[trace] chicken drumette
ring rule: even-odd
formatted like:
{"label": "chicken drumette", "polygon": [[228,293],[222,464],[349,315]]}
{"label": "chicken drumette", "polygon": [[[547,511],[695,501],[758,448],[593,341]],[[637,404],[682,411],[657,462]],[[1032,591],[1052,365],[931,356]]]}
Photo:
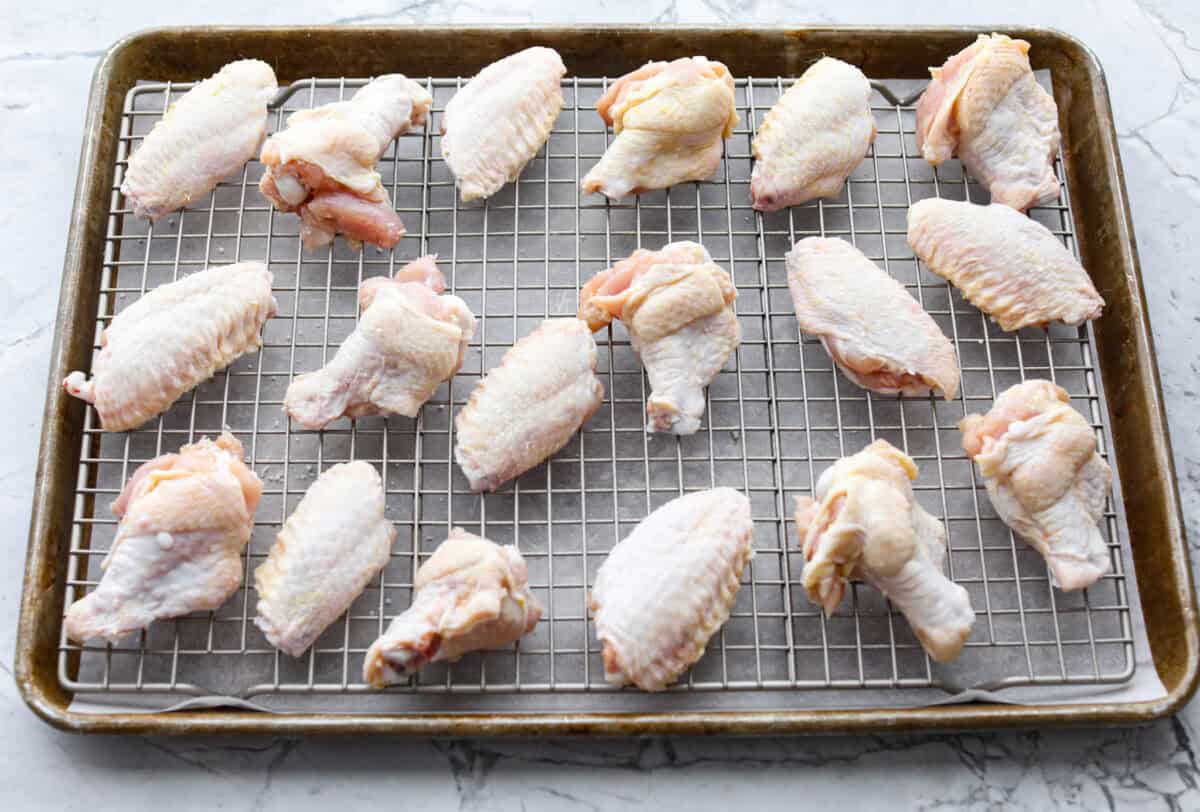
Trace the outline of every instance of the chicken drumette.
{"label": "chicken drumette", "polygon": [[328,364],[320,370],[298,376],[286,391],[284,408],[294,421],[307,428],[318,429],[343,416],[355,417],[392,413],[414,417],[440,384],[454,375],[460,367],[477,322],[468,307],[459,297],[443,293],[446,284],[435,263],[435,256],[426,256],[406,265],[391,278],[379,277],[364,281],[359,292],[362,319]]}
{"label": "chicken drumette", "polygon": [[693,242],[677,242],[656,251],[642,249],[610,269],[600,272],[582,288],[578,315],[595,331],[609,324],[614,317],[622,320],[647,370],[652,390],[647,403],[647,431],[688,435],[698,431],[705,406],[704,391],[740,343],[740,328],[732,306],[737,293],[729,274],[714,263],[705,248]]}
{"label": "chicken drumette", "polygon": [[819,478],[814,500],[804,497],[797,498],[796,521],[806,561],[802,581],[810,599],[831,614],[841,601],[847,580],[862,579],[884,593],[902,612],[930,657],[944,663],[957,657],[969,635],[975,618],[967,591],[947,578],[942,571],[947,551],[944,525],[916,503],[910,483],[918,474],[912,459],[882,439],[876,441],[857,454],[840,459]]}

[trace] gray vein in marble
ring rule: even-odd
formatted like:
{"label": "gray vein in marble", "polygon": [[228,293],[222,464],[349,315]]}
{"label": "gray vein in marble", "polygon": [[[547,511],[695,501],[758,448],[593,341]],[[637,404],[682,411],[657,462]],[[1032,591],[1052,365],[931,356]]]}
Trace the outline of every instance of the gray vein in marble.
{"label": "gray vein in marble", "polygon": [[[1168,19],[1167,15],[1163,13],[1150,0],[1134,0],[1139,8],[1153,21],[1162,28],[1179,38],[1183,48],[1200,55],[1200,45],[1192,45],[1189,34],[1186,30],[1175,25]],[[1186,75],[1190,74],[1180,60],[1181,71]],[[1164,43],[1174,51],[1173,45],[1164,38]]]}
{"label": "gray vein in marble", "polygon": [[[770,780],[769,776],[794,775],[807,783],[830,769],[881,769],[909,770],[922,763],[936,763],[935,752],[944,750],[961,768],[953,790],[913,805],[916,809],[1038,808],[1039,797],[1063,808],[1095,809],[1097,798],[1112,810],[1134,801],[1155,801],[1170,809],[1186,809],[1200,778],[1186,723],[1176,719],[1168,724],[1175,740],[1170,751],[1151,744],[1139,757],[1131,757],[1130,746],[1139,744],[1154,728],[1074,733],[1058,737],[1034,732],[991,735],[923,736],[877,736],[852,739],[733,740],[651,738],[633,741],[591,742],[575,740],[549,740],[540,742],[448,740],[430,745],[447,763],[461,809],[494,809],[508,790],[497,785],[503,772],[552,777],[574,766],[639,775],[680,770],[690,775],[710,768]],[[521,783],[523,800],[531,793],[547,794],[561,805],[603,809],[607,799],[625,808],[641,802],[633,787],[623,792],[612,791],[613,781],[605,780],[606,791],[583,793],[557,783],[537,780]],[[256,758],[269,754],[268,770],[274,771],[293,753],[307,753],[311,763],[330,763],[330,744],[281,738],[264,747],[221,748],[228,753],[244,752]],[[207,771],[207,745],[192,745],[185,753],[163,744],[170,758]],[[1065,738],[1078,747],[1056,748],[1056,738]],[[346,763],[345,757],[332,759],[332,764]]]}
{"label": "gray vein in marble", "polygon": [[1193,747],[1187,726],[1184,720],[1178,717],[1172,717],[1170,721],[1175,738],[1181,752],[1186,758],[1186,765],[1176,765],[1177,772],[1181,780],[1191,789],[1197,789],[1197,782],[1200,777],[1200,765],[1198,765],[1196,753]]}
{"label": "gray vein in marble", "polygon": [[1169,32],[1179,35],[1181,46],[1200,54],[1199,50],[1188,45],[1186,35],[1172,25],[1146,0],[1139,0],[1138,6],[1154,25],[1159,39],[1173,58],[1182,78],[1176,84],[1174,96],[1168,109],[1159,116],[1143,123],[1131,130],[1118,134],[1120,138],[1139,140],[1174,176],[1193,184],[1200,184],[1200,175],[1179,171],[1172,163],[1171,159],[1162,152],[1146,134],[1155,125],[1177,115],[1185,104],[1194,100],[1200,89],[1200,78],[1193,76],[1165,34]]}
{"label": "gray vein in marble", "polygon": [[49,321],[41,324],[29,331],[13,339],[0,343],[0,353],[4,350],[17,347],[38,340],[52,329],[55,323],[54,321]]}
{"label": "gray vein in marble", "polygon": [[677,23],[679,19],[678,6],[677,2],[673,0],[669,3],[660,11],[650,19],[651,23]]}
{"label": "gray vein in marble", "polygon": [[475,801],[481,789],[486,783],[488,775],[501,756],[497,753],[484,750],[467,741],[433,742],[433,747],[446,757],[460,800],[460,808]]}
{"label": "gray vein in marble", "polygon": [[145,741],[146,746],[167,756],[167,757],[193,768],[197,769],[214,776],[224,776],[223,772],[202,761],[197,760],[182,752],[149,740]]}
{"label": "gray vein in marble", "polygon": [[30,52],[25,52],[3,56],[0,56],[0,64],[18,62],[59,61],[78,58],[95,59],[105,55],[103,50],[87,51]]}
{"label": "gray vein in marble", "polygon": [[255,812],[261,812],[265,807],[276,772],[299,747],[301,742],[297,740],[281,740],[275,753],[265,767],[265,773],[263,785],[256,796],[251,808]]}
{"label": "gray vein in marble", "polygon": [[528,791],[543,793],[559,801],[562,801],[571,806],[591,810],[598,812],[604,808],[600,805],[586,800],[563,790],[556,789],[547,785],[532,784],[527,787]]}
{"label": "gray vein in marble", "polygon": [[723,7],[718,3],[713,0],[701,0],[704,7],[718,18],[722,22],[729,23],[732,19],[736,19],[739,14],[745,15],[749,10],[744,3],[740,4],[736,3],[729,3],[727,7]]}
{"label": "gray vein in marble", "polygon": [[1173,167],[1170,159],[1159,150],[1143,130],[1137,130],[1118,137],[1125,139],[1132,139],[1141,142],[1153,156],[1161,162],[1170,174],[1174,177],[1192,184],[1200,184],[1200,175],[1177,170]]}
{"label": "gray vein in marble", "polygon": [[398,17],[411,16],[414,12],[427,11],[441,4],[439,0],[419,0],[410,4],[405,5],[392,11],[369,13],[337,18],[330,21],[330,24],[338,25],[347,24],[359,24],[395,21]]}

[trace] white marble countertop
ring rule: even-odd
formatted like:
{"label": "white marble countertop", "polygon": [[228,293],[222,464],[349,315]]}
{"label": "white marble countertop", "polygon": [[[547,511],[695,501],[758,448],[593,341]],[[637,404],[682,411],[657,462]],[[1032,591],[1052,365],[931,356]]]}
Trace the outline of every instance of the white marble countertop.
{"label": "white marble countertop", "polygon": [[[954,24],[1051,26],[1077,35],[1096,51],[1108,75],[1193,549],[1200,540],[1200,423],[1195,416],[1200,280],[1200,5],[1193,0],[980,3],[916,0],[886,5],[866,0],[756,2],[752,0],[596,0],[572,10],[552,0],[361,0],[276,2],[227,0],[180,4],[135,0],[84,7],[68,0],[42,0],[8,6],[0,32],[0,133],[10,156],[0,167],[0,232],[8,262],[0,272],[0,377],[7,389],[8,439],[0,453],[0,523],[11,531],[0,561],[0,670],[10,672],[46,372],[88,87],[96,60],[113,41],[137,28],[183,24],[647,22],[769,24]],[[127,808],[317,809],[339,802],[423,808],[500,809],[719,808],[839,804],[846,808],[1200,808],[1200,774],[1193,740],[1200,725],[1196,702],[1181,715],[1146,728],[1049,733],[774,740],[460,741],[172,740],[71,737],[48,728],[23,706],[11,679],[0,679],[0,808],[118,809]]]}

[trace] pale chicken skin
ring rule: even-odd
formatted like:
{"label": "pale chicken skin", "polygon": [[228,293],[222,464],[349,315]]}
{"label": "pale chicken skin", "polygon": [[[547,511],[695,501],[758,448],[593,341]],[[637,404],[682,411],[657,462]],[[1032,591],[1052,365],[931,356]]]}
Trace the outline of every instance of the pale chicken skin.
{"label": "pale chicken skin", "polygon": [[94,405],[105,431],[127,431],[144,423],[165,411],[180,397],[244,354],[261,346],[260,330],[278,308],[271,292],[272,276],[261,262],[248,262],[210,268],[154,289],[119,313],[101,334],[99,351],[94,355],[91,380],[81,370],[70,373],[63,382],[67,392]]}
{"label": "pale chicken skin", "polygon": [[332,466],[315,481],[284,524],[266,560],[254,572],[258,599],[255,622],[270,643],[292,657],[300,657],[332,622],[344,613],[367,585],[386,566],[397,530],[385,517],[385,497],[382,480],[372,465],[361,460]]}
{"label": "pale chicken skin", "polygon": [[561,82],[566,70],[559,53],[547,47],[532,47],[511,55],[486,67],[457,92],[447,105],[442,117],[441,154],[455,177],[463,202],[490,197],[508,182],[515,181],[547,140],[563,105]]}
{"label": "pale chicken skin", "polygon": [[375,689],[405,681],[429,662],[454,662],[470,651],[505,648],[536,628],[544,610],[529,588],[526,562],[514,546],[502,546],[454,527],[447,538],[418,570],[414,582],[414,598],[410,608],[394,619],[384,634],[371,645],[364,660],[363,679]]}
{"label": "pale chicken skin", "polygon": [[590,604],[602,650],[606,681],[619,685],[631,683],[646,691],[662,691],[701,658],[709,640],[727,620],[735,602],[744,567],[753,556],[753,526],[749,498],[732,488],[718,488],[680,496],[652,512],[614,547],[598,571],[590,595]]}
{"label": "pale chicken skin", "polygon": [[652,389],[647,405],[647,431],[688,435],[698,431],[705,408],[704,391],[739,345],[741,331],[732,306],[737,293],[729,274],[714,263],[705,248],[693,242],[676,242],[656,251],[641,249],[612,268],[598,274],[581,290],[579,315],[593,331],[604,328],[615,316],[625,324],[633,345],[647,369]]}
{"label": "pale chicken skin", "polygon": [[100,583],[67,609],[65,627],[68,637],[79,642],[99,638],[112,643],[159,620],[217,608],[242,584],[241,554],[252,533],[253,517],[263,490],[261,480],[242,463],[243,447],[231,434],[223,433],[215,442],[207,438],[145,463],[134,473],[111,508],[120,521],[112,547],[103,563]]}
{"label": "pale chicken skin", "polygon": [[193,203],[209,194],[221,180],[242,169],[262,145],[267,129],[268,105],[277,92],[276,77],[270,65],[258,60],[240,60],[226,65],[214,75],[200,82],[169,107],[166,113],[134,151],[122,180],[121,191],[137,216],[153,220]]}
{"label": "pale chicken skin", "polygon": [[824,57],[809,68],[782,96],[768,112],[754,139],[752,147],[755,162],[751,178],[751,191],[754,208],[761,211],[773,211],[820,198],[836,197],[853,171],[862,161],[875,138],[877,129],[870,105],[871,86],[858,68],[836,59]]}
{"label": "pale chicken skin", "polygon": [[699,56],[666,62],[652,62],[616,81],[597,103],[597,110],[606,123],[614,128],[615,137],[598,163],[588,173],[581,183],[584,193],[599,192],[612,199],[707,178],[716,172],[721,161],[724,139],[730,136],[739,119],[735,105],[733,78],[724,64]]}
{"label": "pale chicken skin", "polygon": [[1074,325],[1100,317],[1105,303],[1082,266],[1055,235],[1044,226],[1008,206],[993,204],[984,206],[961,201],[926,199],[915,203],[908,211],[907,241],[917,256],[935,273],[956,286],[971,303],[997,321],[1003,330],[1012,331],[1031,326],[1044,326],[1054,321]]}
{"label": "pale chicken skin", "polygon": [[564,446],[599,407],[604,397],[603,386],[594,372],[599,358],[588,324],[575,318],[546,319],[536,331],[518,341],[505,355],[500,364],[484,376],[455,420],[455,458],[474,491],[490,491],[542,462]]}
{"label": "pale chicken skin", "polygon": [[857,385],[885,395],[923,396],[937,390],[948,400],[958,393],[960,374],[953,346],[930,316],[904,288],[848,242],[835,238],[812,237],[799,240],[786,256],[789,287],[801,330],[818,337],[841,371]]}
{"label": "pale chicken skin", "polygon": [[1052,97],[1037,83],[1028,60],[1029,43],[998,34],[981,35],[975,43],[949,59],[942,67],[930,69],[933,79],[918,103],[916,114],[916,141],[924,157],[935,167],[957,154],[969,172],[991,191],[992,201],[1021,211],[1059,196],[1059,185],[1052,166],[1060,143],[1057,107]]}
{"label": "pale chicken skin", "polygon": [[1069,398],[1065,390],[1046,380],[1029,380],[1008,389],[1000,395],[986,415],[969,414],[960,424],[965,452],[975,461],[993,504],[1001,519],[1044,557],[1056,585],[1067,592],[1090,586],[1111,570],[1111,553],[1098,527],[1112,480],[1112,471],[1097,452],[1097,439],[1090,424],[1068,404]]}
{"label": "pale chicken skin", "polygon": [[842,458],[820,476],[815,493],[816,500],[799,496],[796,505],[796,522],[806,562],[802,581],[810,599],[831,615],[841,601],[848,581],[859,578],[883,592],[902,612],[927,653],[937,662],[948,662],[956,658],[968,639],[975,617],[967,591],[942,574],[947,551],[944,525],[915,502],[911,484],[919,472],[910,457],[883,440],[877,440],[855,455]]}
{"label": "pale chicken skin", "polygon": [[307,429],[321,429],[338,418],[395,413],[414,418],[440,384],[458,372],[477,323],[468,306],[458,297],[444,293],[446,282],[435,264],[436,256],[425,256],[402,268],[393,278],[371,278],[362,283],[359,294],[362,316],[357,326],[325,368],[299,376],[289,385],[283,406],[291,418]]}
{"label": "pale chicken skin", "polygon": [[393,139],[425,122],[433,99],[423,86],[399,74],[388,74],[375,79],[356,92],[350,100],[331,103],[309,110],[301,110],[289,116],[287,128],[271,136],[263,146],[260,158],[266,167],[259,189],[283,212],[298,212],[301,218],[301,238],[310,251],[329,244],[339,232],[356,248],[364,242],[391,249],[405,233],[375,165]]}

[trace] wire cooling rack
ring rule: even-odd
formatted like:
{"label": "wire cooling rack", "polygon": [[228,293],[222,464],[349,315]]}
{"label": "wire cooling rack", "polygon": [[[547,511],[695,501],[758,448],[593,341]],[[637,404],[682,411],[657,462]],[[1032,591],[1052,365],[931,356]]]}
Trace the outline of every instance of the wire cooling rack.
{"label": "wire cooling rack", "polygon": [[[546,616],[518,646],[428,668],[395,694],[607,692],[586,590],[610,548],[653,509],[686,491],[729,484],[752,500],[756,551],[730,619],[675,691],[751,691],[755,689],[916,688],[1114,683],[1131,678],[1134,668],[1129,600],[1119,539],[1124,535],[1110,497],[1103,523],[1114,571],[1082,594],[1053,591],[1042,559],[999,521],[960,446],[957,423],[966,413],[986,411],[999,390],[1028,377],[1052,378],[1091,422],[1107,457],[1107,423],[1090,327],[1003,332],[914,259],[905,241],[905,213],[912,201],[931,196],[986,201],[987,195],[953,162],[934,171],[914,149],[914,104],[918,83],[873,83],[878,139],[838,199],[762,215],[750,209],[751,138],[790,79],[746,78],[736,84],[739,123],[715,178],[615,203],[579,194],[578,181],[599,158],[610,136],[593,109],[608,80],[572,78],[563,81],[565,106],[548,143],[521,176],[484,204],[461,205],[439,150],[440,114],[462,79],[425,79],[436,100],[429,126],[398,138],[379,166],[409,233],[394,252],[352,252],[342,240],[313,254],[301,250],[296,216],[275,212],[256,189],[263,167],[254,161],[200,204],[150,225],[133,217],[118,191],[130,151],[189,84],[142,84],[128,94],[114,181],[96,332],[145,291],[212,264],[257,258],[269,262],[280,313],[265,326],[263,347],[195,389],[158,420],[127,434],[103,434],[89,406],[80,461],[66,593],[68,605],[94,586],[117,525],[107,506],[139,463],[228,426],[265,484],[240,590],[217,611],[161,622],[118,646],[80,645],[60,639],[59,674],[63,687],[75,693],[275,694],[364,692],[360,668],[367,646],[410,601],[413,572],[455,525],[521,549]],[[605,403],[577,436],[549,461],[493,495],[474,495],[452,460],[453,414],[509,346],[547,317],[574,315],[580,284],[634,250],[682,239],[699,240],[735,279],[742,345],[709,389],[705,424],[695,436],[678,438],[643,433],[646,378],[620,324],[597,335]],[[804,596],[792,504],[833,461],[879,436],[905,450],[918,463],[917,499],[947,525],[950,576],[969,590],[978,621],[959,663],[949,669],[931,664],[904,620],[875,590],[858,585],[828,620]],[[481,319],[462,371],[427,403],[418,418],[341,420],[319,434],[290,426],[281,405],[293,375],[320,367],[355,326],[359,283],[434,252],[451,288]],[[816,234],[846,237],[908,287],[953,341],[962,366],[962,392],[954,401],[870,395],[841,376],[815,338],[800,336],[787,289],[784,254],[797,239]],[[284,520],[322,469],[347,459],[367,459],[381,471],[397,539],[388,567],[298,661],[274,651],[254,625],[253,574]],[[290,85],[272,107],[272,131],[282,128],[287,113],[352,95],[364,80],[314,79]],[[1031,213],[1074,249],[1070,203],[1058,161],[1062,200]]]}

